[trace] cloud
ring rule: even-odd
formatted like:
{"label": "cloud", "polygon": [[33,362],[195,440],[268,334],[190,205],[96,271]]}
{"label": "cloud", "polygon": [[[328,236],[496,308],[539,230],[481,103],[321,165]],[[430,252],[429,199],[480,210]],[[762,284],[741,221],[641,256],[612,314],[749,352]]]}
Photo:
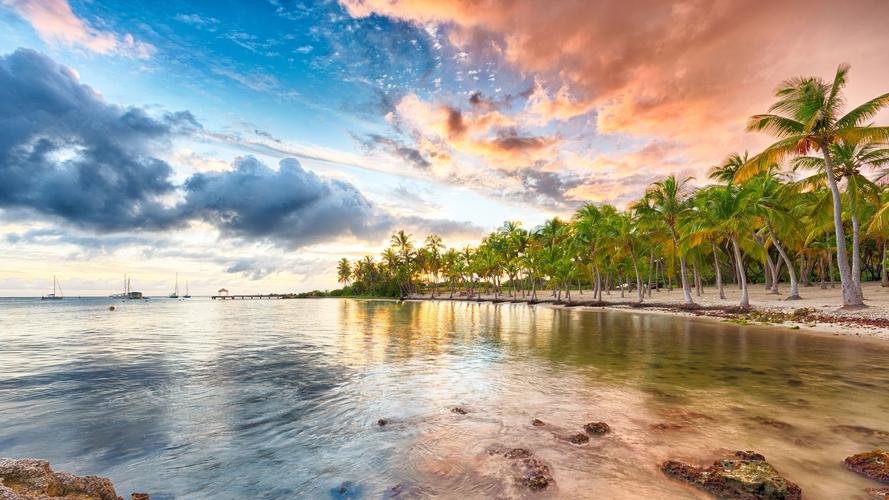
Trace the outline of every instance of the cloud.
{"label": "cloud", "polygon": [[419,150],[408,146],[397,140],[377,134],[369,134],[364,138],[354,136],[366,150],[371,151],[378,147],[382,147],[392,155],[419,169],[428,169],[433,164]]}
{"label": "cloud", "polygon": [[126,229],[158,229],[176,224],[175,215],[161,201],[162,197],[172,194],[175,188],[170,179],[174,169],[164,161],[152,155],[151,150],[164,148],[175,134],[188,132],[200,127],[192,115],[186,112],[153,117],[140,108],[124,108],[107,103],[91,88],[81,84],[73,71],[34,51],[21,49],[10,55],[0,57],[0,178],[0,207],[28,209],[36,213],[62,219],[81,227],[104,231]]}
{"label": "cloud", "polygon": [[[178,137],[202,137],[207,133],[191,113],[184,111],[151,116],[143,108],[109,105],[91,87],[81,84],[75,72],[36,52],[22,49],[0,58],[0,180],[0,210],[22,214],[22,219],[47,219],[63,222],[81,230],[105,233],[161,232],[205,222],[218,230],[222,237],[253,241],[266,241],[283,248],[291,249],[344,238],[380,242],[398,225],[460,232],[474,229],[471,224],[416,217],[400,217],[372,204],[354,185],[342,180],[325,178],[303,168],[297,159],[284,157],[275,170],[248,155],[225,168],[218,161],[204,162],[190,150],[177,150],[171,146]],[[165,154],[198,170],[179,185],[173,167],[155,153],[171,152]],[[93,248],[110,240],[79,239],[81,247]],[[32,238],[58,236],[33,234]]]}
{"label": "cloud", "polygon": [[305,169],[294,159],[282,159],[276,172],[252,157],[236,160],[233,171],[197,173],[187,180],[184,187],[185,199],[180,208],[184,217],[202,219],[218,227],[225,235],[240,238],[271,238],[296,247],[348,235],[363,238],[379,233],[380,229],[388,226],[388,221],[376,214],[373,206],[354,186],[341,180],[324,179]]}
{"label": "cloud", "polygon": [[132,58],[149,59],[156,50],[153,45],[135,39],[131,33],[121,35],[96,28],[74,14],[67,0],[0,0],[0,2],[27,20],[34,28],[42,39],[50,43],[81,47],[100,54],[114,54]]}
{"label": "cloud", "polygon": [[[889,35],[883,23],[889,16],[889,3],[882,0],[859,0],[852,9],[846,3],[827,0],[791,0],[782,2],[677,0],[637,0],[608,6],[600,2],[541,2],[533,0],[492,0],[480,3],[475,0],[417,2],[406,0],[339,0],[352,17],[383,16],[449,31],[448,39],[472,59],[475,54],[495,55],[536,82],[521,114],[511,115],[516,127],[525,129],[584,117],[587,130],[565,140],[564,145],[593,138],[603,150],[627,137],[645,141],[656,140],[678,144],[683,164],[698,174],[731,151],[764,145],[768,138],[744,133],[745,118],[768,108],[775,84],[794,75],[818,75],[829,79],[839,62],[851,62],[853,83],[849,88],[849,102],[859,102],[885,92],[885,68],[889,61]],[[487,112],[489,108],[479,94],[470,99],[473,106]],[[644,167],[663,173],[676,167],[651,163]]]}

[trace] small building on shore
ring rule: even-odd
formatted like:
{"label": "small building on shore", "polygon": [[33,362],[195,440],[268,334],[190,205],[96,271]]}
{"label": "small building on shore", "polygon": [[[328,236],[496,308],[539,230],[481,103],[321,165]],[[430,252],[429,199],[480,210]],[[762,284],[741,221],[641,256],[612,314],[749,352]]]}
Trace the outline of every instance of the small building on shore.
{"label": "small building on shore", "polygon": [[224,288],[220,288],[217,292],[218,295],[221,296],[226,296],[230,293],[229,292],[228,290]]}

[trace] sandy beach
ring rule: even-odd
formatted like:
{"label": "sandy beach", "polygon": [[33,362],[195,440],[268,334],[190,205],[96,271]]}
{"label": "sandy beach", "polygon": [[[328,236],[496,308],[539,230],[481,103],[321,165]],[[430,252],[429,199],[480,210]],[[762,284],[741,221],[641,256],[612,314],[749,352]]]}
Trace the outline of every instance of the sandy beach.
{"label": "sandy beach", "polygon": [[[786,301],[788,286],[784,283],[780,288],[777,296],[758,284],[750,287],[749,292],[752,313],[741,313],[735,310],[741,291],[734,285],[725,285],[726,300],[721,300],[715,287],[704,287],[700,296],[692,292],[693,298],[700,307],[695,309],[685,309],[682,288],[656,290],[652,291],[651,297],[646,296],[641,307],[635,304],[636,292],[625,292],[623,299],[619,290],[612,290],[609,296],[606,292],[603,304],[590,304],[592,290],[585,290],[581,293],[574,289],[571,293],[571,302],[567,302],[563,291],[562,302],[557,302],[551,291],[538,291],[536,305],[556,307],[601,308],[686,316],[709,317],[722,321],[732,321],[747,325],[784,326],[790,329],[824,334],[871,338],[889,342],[889,288],[881,287],[879,281],[862,284],[867,307],[860,309],[843,309],[839,283],[833,288],[822,289],[818,284],[800,289],[801,300]],[[496,298],[492,292],[473,297],[471,301],[527,302],[530,297],[519,294],[514,298],[506,294],[499,294]],[[448,300],[449,294],[445,290],[436,292],[436,300]],[[428,300],[432,297],[428,294],[410,296],[408,300]],[[471,300],[465,295],[455,294],[453,300]]]}

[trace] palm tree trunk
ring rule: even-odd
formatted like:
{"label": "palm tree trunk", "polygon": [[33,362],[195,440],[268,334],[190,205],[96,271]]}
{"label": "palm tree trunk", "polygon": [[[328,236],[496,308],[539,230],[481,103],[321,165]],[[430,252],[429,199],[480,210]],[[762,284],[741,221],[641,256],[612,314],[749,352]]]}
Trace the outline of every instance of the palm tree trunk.
{"label": "palm tree trunk", "polygon": [[860,280],[861,274],[860,243],[860,227],[859,220],[856,214],[856,208],[854,202],[852,202],[850,208],[852,227],[852,262],[851,266],[853,284],[857,287],[859,295],[863,297],[863,293]]}
{"label": "palm tree trunk", "polygon": [[643,301],[643,297],[642,280],[638,265],[637,260],[633,252],[630,252],[633,264],[636,277],[637,287],[637,300],[640,305]]}
{"label": "palm tree trunk", "polygon": [[887,271],[887,265],[886,267],[887,258],[889,258],[887,246],[887,240],[883,239],[882,252],[881,277],[881,287],[889,287],[889,271]]}
{"label": "palm tree trunk", "polygon": [[623,286],[625,280],[624,279],[621,272],[618,269],[617,276],[619,283],[618,283],[620,290],[620,294],[621,298],[625,298],[625,292]]}
{"label": "palm tree trunk", "polygon": [[718,290],[720,300],[725,300],[726,298],[723,284],[717,247],[711,239],[711,244],[714,256],[714,264],[716,285]]}
{"label": "palm tree trunk", "polygon": [[833,262],[830,249],[827,250],[828,271],[829,281],[831,288],[835,288]]}
{"label": "palm tree trunk", "polygon": [[[601,302],[603,301],[602,292],[602,285],[601,274],[599,270],[598,266],[595,267],[596,281],[596,289],[598,292],[598,301]],[[594,298],[595,300],[595,293]]]}
{"label": "palm tree trunk", "polygon": [[[680,265],[680,274],[682,287],[686,305],[694,305],[687,279],[687,269],[685,256],[681,254],[679,255]],[[674,248],[677,253],[679,252],[679,244],[678,237],[674,228],[673,233]]]}
{"label": "palm tree trunk", "polygon": [[852,279],[852,271],[849,265],[849,256],[846,248],[845,233],[843,226],[841,196],[834,173],[834,166],[827,144],[822,144],[820,148],[824,159],[824,169],[832,196],[833,206],[833,215],[837,249],[837,263],[840,275],[844,307],[863,307],[864,303],[860,288]]}
{"label": "palm tree trunk", "polygon": [[702,293],[701,277],[699,271],[697,264],[697,259],[694,259],[692,263],[693,271],[693,277],[695,289],[696,296],[700,297]]}
{"label": "palm tree trunk", "polygon": [[819,255],[819,266],[820,288],[825,290],[827,287],[825,282],[825,278],[824,261],[823,255]]}
{"label": "palm tree trunk", "polygon": [[801,299],[798,288],[798,284],[793,264],[775,233],[770,221],[768,225],[770,236],[775,246],[784,262],[787,267],[790,281],[790,294],[786,300],[797,300]]}
{"label": "palm tree trunk", "polygon": [[655,263],[653,247],[650,251],[650,257],[648,279],[648,288],[647,293],[649,298],[651,298],[653,282],[653,274],[655,270]]}
{"label": "palm tree trunk", "polygon": [[737,237],[732,237],[731,240],[732,243],[736,261],[738,266],[739,279],[741,284],[741,296],[739,306],[743,308],[749,308],[749,299],[746,275],[743,266],[743,261],[738,244]]}

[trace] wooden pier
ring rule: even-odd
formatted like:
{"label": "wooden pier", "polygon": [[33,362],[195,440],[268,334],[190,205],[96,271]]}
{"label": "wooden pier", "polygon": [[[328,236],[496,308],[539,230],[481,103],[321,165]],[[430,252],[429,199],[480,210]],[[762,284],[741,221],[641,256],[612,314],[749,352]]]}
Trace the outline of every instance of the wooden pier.
{"label": "wooden pier", "polygon": [[268,299],[280,299],[288,297],[284,294],[227,294],[223,295],[212,295],[210,299],[217,300],[252,300],[259,299],[257,300]]}

